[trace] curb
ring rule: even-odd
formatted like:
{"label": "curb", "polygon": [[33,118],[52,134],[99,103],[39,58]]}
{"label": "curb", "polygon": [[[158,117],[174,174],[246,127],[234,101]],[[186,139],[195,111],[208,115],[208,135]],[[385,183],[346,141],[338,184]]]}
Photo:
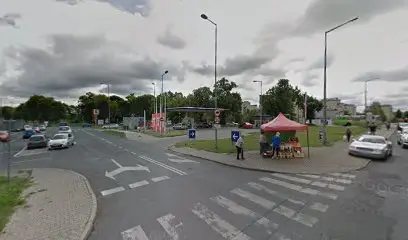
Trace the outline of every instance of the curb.
{"label": "curb", "polygon": [[234,165],[223,162],[221,162],[211,159],[205,158],[201,156],[197,156],[190,154],[186,153],[182,153],[174,150],[174,145],[169,145],[168,148],[169,151],[187,156],[189,156],[217,163],[221,165],[223,165],[236,168],[248,170],[262,172],[276,173],[293,174],[307,174],[322,175],[330,173],[345,173],[362,170],[363,169],[367,167],[371,162],[371,160],[367,159],[364,160],[368,161],[363,165],[355,169],[340,171],[329,171],[324,173],[304,172],[300,171],[296,172],[296,171],[292,172],[286,171],[280,171],[264,169]]}

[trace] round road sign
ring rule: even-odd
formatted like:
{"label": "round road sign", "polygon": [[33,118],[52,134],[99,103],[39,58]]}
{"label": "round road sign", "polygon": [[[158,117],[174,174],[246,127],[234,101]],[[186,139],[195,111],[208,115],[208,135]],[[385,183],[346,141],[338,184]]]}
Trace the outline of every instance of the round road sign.
{"label": "round road sign", "polygon": [[220,110],[216,110],[215,113],[216,117],[219,117],[220,115]]}

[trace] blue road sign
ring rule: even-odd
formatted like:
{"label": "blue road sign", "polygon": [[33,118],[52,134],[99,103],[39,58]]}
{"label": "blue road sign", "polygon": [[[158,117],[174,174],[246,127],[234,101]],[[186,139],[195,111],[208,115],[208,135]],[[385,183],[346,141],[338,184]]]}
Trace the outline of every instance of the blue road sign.
{"label": "blue road sign", "polygon": [[237,142],[237,141],[240,136],[240,131],[231,131],[231,141],[233,142]]}
{"label": "blue road sign", "polygon": [[188,135],[189,139],[195,139],[196,137],[196,130],[194,129],[189,129],[188,131]]}

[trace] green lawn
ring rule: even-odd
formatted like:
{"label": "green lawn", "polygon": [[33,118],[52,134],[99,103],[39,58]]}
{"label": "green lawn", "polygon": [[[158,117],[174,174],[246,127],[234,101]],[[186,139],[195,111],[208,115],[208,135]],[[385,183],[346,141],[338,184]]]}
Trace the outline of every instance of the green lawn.
{"label": "green lawn", "polygon": [[[176,143],[175,147],[189,147],[197,149],[215,152],[222,153],[231,153],[235,152],[235,148],[232,144],[230,138],[224,139],[218,139],[218,148],[216,152],[215,147],[215,140],[207,140],[185,141]],[[338,126],[329,126],[327,130],[327,138],[329,142],[341,141],[345,132],[345,128]],[[245,134],[245,150],[259,150],[259,133]],[[314,126],[309,126],[309,141],[310,147],[321,147],[322,145],[319,139],[319,131],[320,127]],[[300,131],[296,134],[302,146],[307,146],[307,135],[306,131]],[[354,136],[362,135],[366,130],[365,128],[357,127],[351,127],[352,132]]]}
{"label": "green lawn", "polygon": [[155,137],[163,138],[166,137],[170,137],[183,136],[183,135],[187,136],[187,130],[170,130],[168,131],[162,135],[160,132],[151,131],[147,131],[144,133]]}
{"label": "green lawn", "polygon": [[113,135],[119,136],[120,137],[124,137],[122,138],[126,137],[126,134],[125,133],[121,131],[111,130],[103,130],[103,132]]}
{"label": "green lawn", "polygon": [[19,178],[15,177],[10,179],[10,183],[8,185],[6,177],[0,176],[0,232],[2,232],[10,217],[13,213],[16,207],[20,205],[24,204],[25,200],[21,196],[24,189],[28,187],[30,183],[29,179],[25,178]]}

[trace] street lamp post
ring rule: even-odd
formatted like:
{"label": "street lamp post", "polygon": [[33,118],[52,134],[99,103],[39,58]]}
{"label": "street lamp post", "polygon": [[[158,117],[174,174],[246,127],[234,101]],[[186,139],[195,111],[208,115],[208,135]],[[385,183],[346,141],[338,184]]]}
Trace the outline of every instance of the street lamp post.
{"label": "street lamp post", "polygon": [[377,78],[368,79],[364,81],[365,85],[364,83],[364,114],[367,121],[367,119],[367,92],[368,92],[367,88],[367,84],[368,82],[380,79],[381,78],[375,77]]}
{"label": "street lamp post", "polygon": [[260,92],[261,90],[259,99],[260,113],[260,128],[261,128],[263,121],[263,109],[262,102],[263,86],[263,81],[261,80],[253,80],[254,83],[260,83],[260,89],[261,87]]}
{"label": "street lamp post", "polygon": [[109,84],[104,83],[100,83],[106,85],[107,85],[108,95],[108,122],[110,125],[111,121],[111,117],[110,102],[110,84],[108,83]]}
{"label": "street lamp post", "polygon": [[154,121],[154,125],[156,129],[156,130],[154,131],[157,131],[157,128],[156,128],[157,124],[157,104],[156,93],[155,89],[156,91],[156,85],[154,81],[152,84],[153,85],[154,99],[154,107],[153,105],[154,110],[153,111],[155,115]]}
{"label": "street lamp post", "polygon": [[160,122],[159,127],[160,125],[160,131],[162,135],[163,133],[162,128],[164,119],[164,117],[162,122],[162,117],[164,102],[163,100],[164,86],[163,82],[164,78],[164,74],[165,76],[168,72],[166,69],[165,71],[161,76],[161,89],[160,106]]}
{"label": "street lamp post", "polygon": [[323,114],[324,121],[323,126],[323,134],[322,138],[324,146],[327,142],[327,37],[328,33],[332,32],[344,26],[357,20],[358,20],[358,16],[354,18],[349,20],[341,24],[326,31],[325,30],[324,37],[324,83],[324,87]]}
{"label": "street lamp post", "polygon": [[[201,18],[209,22],[214,25],[215,29],[214,50],[215,50],[214,61],[214,107],[217,112],[218,105],[217,107],[217,66],[218,46],[218,27],[216,23],[209,18],[208,17],[206,14],[201,14]],[[214,125],[215,135],[215,149],[219,148],[218,147],[218,130],[216,125]]]}

